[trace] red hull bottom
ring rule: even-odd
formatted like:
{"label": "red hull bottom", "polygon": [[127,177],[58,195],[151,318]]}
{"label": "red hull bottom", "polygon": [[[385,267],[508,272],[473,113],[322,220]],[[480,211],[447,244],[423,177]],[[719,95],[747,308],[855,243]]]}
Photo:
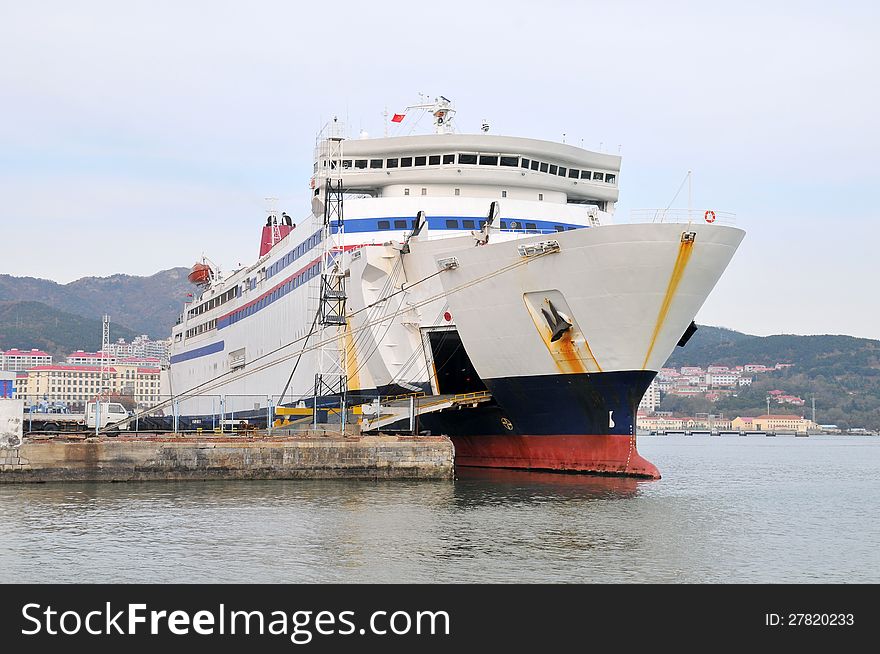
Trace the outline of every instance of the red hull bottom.
{"label": "red hull bottom", "polygon": [[635,436],[619,435],[493,435],[489,436],[451,436],[455,449],[455,466],[521,469],[592,473],[660,479],[659,469],[637,453]]}

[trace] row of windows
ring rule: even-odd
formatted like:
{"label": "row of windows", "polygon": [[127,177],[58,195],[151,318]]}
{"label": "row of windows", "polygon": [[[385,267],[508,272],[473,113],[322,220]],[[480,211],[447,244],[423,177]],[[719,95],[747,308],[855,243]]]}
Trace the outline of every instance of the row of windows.
{"label": "row of windows", "polygon": [[217,325],[217,320],[216,318],[202,324],[192,328],[188,329],[186,333],[186,338],[190,338],[205,332],[215,329]]}
{"label": "row of windows", "polygon": [[[543,223],[540,227],[534,222],[527,222],[507,220],[501,220],[499,224],[502,230],[547,231],[553,230],[560,232],[577,229],[578,226]],[[464,219],[446,218],[445,223],[445,229],[462,229],[467,230],[482,229],[486,223],[486,219]],[[378,230],[397,230],[414,228],[416,220],[399,219],[377,220]]]}
{"label": "row of windows", "polygon": [[[616,174],[602,171],[583,170],[513,155],[470,153],[457,153],[451,154],[401,157],[382,159],[342,159],[342,169],[391,169],[443,165],[474,165],[519,168],[571,179],[585,180],[616,184]],[[324,161],[324,166],[336,167],[336,161]],[[317,165],[316,161],[314,168],[317,173]]]}
{"label": "row of windows", "polygon": [[298,245],[275,263],[268,267],[266,271],[266,277],[268,278],[276,274],[319,244],[321,240],[321,231],[316,232],[307,239]]}
{"label": "row of windows", "polygon": [[292,277],[271,292],[245,307],[236,311],[221,321],[220,328],[224,328],[254,314],[288,293],[316,276],[320,273],[320,263],[316,263],[311,266],[297,275]]}
{"label": "row of windows", "polygon": [[188,311],[188,317],[190,318],[215,308],[238,296],[238,287],[236,286],[226,292],[207,301]]}

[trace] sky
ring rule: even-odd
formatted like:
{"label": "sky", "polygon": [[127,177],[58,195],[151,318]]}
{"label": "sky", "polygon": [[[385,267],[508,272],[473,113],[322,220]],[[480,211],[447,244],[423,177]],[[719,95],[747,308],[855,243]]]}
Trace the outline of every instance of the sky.
{"label": "sky", "polygon": [[[734,212],[747,238],[696,320],[759,335],[837,333],[880,339],[880,232],[876,194],[880,188],[880,38],[880,4],[871,2],[654,2],[530,1],[421,3],[396,1],[309,3],[259,0],[239,1],[20,2],[0,0],[0,273],[68,282],[83,276],[147,275],[207,256],[227,270],[256,259],[268,196],[297,220],[309,214],[309,180],[315,136],[332,114],[345,119],[353,133],[383,134],[383,111],[397,112],[420,97],[443,95],[456,102],[458,131],[475,133],[486,118],[493,133],[561,141],[623,155],[617,216],[625,222],[632,209],[668,206],[688,170],[693,170],[694,206]],[[674,204],[686,205],[686,192]]]}

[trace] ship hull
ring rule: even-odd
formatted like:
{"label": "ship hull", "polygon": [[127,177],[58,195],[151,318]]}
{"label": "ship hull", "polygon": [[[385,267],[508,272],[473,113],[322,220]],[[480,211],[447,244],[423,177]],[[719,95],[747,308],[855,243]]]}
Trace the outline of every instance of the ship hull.
{"label": "ship hull", "polygon": [[529,469],[607,474],[659,478],[658,469],[638,454],[635,441],[636,414],[639,401],[656,374],[651,371],[638,370],[601,373],[525,376],[484,380],[493,398],[493,404],[464,411],[446,411],[433,415],[427,414],[420,419],[419,428],[448,435],[455,444],[456,466]]}

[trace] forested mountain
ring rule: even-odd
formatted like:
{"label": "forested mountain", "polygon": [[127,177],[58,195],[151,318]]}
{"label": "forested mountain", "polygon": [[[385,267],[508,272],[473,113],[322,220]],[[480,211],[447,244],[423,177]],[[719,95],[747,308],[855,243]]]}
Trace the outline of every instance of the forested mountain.
{"label": "forested mountain", "polygon": [[779,389],[807,400],[806,407],[796,407],[771,403],[771,412],[810,416],[810,400],[815,397],[818,422],[836,424],[842,427],[864,427],[880,431],[880,341],[839,335],[800,336],[796,335],[753,336],[722,328],[701,326],[685,348],[677,348],[666,364],[670,367],[693,365],[704,367],[714,364],[728,365],[792,363],[792,367],[771,373],[756,374],[752,386],[738,389],[736,397],[725,397],[714,403],[700,398],[682,398],[670,395],[665,398],[661,408],[688,413],[705,412],[748,415],[766,413],[766,398],[769,390]]}
{"label": "forested mountain", "polygon": [[[147,334],[154,339],[164,339],[170,335],[170,331],[180,312],[187,293],[193,292],[193,287],[187,280],[188,269],[180,267],[162,271],[147,277],[141,277],[118,274],[107,277],[87,277],[65,284],[38,278],[0,275],[0,302],[35,302],[66,313],[100,321],[104,314],[109,314],[112,321],[128,328],[139,334]],[[29,343],[25,340],[20,346],[24,347]]]}

